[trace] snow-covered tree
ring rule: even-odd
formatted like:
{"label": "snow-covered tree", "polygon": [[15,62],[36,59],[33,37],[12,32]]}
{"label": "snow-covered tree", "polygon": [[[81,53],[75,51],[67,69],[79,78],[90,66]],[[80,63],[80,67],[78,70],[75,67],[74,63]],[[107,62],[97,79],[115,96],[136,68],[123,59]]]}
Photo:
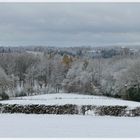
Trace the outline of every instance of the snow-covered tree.
{"label": "snow-covered tree", "polygon": [[2,68],[0,68],[0,97],[3,99],[8,99],[9,98],[5,91],[12,88],[13,86],[13,82],[6,74]]}
{"label": "snow-covered tree", "polygon": [[38,59],[34,56],[33,55],[24,53],[24,54],[17,55],[16,59],[15,60],[15,75],[19,77],[19,81],[21,87],[22,83],[24,86],[27,71],[29,67],[31,67],[37,60]]}
{"label": "snow-covered tree", "polygon": [[96,80],[95,75],[97,75],[93,72],[95,72],[92,67],[91,69],[92,64],[87,61],[76,61],[69,70],[67,74],[67,76],[65,80],[64,78],[63,84],[64,88],[69,92],[73,92],[86,93],[95,94],[95,78]]}

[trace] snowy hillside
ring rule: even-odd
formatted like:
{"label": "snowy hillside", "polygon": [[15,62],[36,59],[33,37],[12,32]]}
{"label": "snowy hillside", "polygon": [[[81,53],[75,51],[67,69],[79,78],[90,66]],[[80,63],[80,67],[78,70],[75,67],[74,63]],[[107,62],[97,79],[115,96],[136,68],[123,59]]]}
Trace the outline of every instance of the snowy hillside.
{"label": "snowy hillside", "polygon": [[0,103],[13,104],[25,104],[23,105],[30,104],[36,104],[53,105],[62,105],[67,104],[84,105],[113,105],[111,106],[116,105],[132,107],[140,107],[140,103],[139,102],[129,101],[118,99],[108,97],[100,96],[86,95],[62,93],[58,93],[56,94],[48,94],[32,96],[24,97],[20,97],[13,99],[4,101],[0,101]]}

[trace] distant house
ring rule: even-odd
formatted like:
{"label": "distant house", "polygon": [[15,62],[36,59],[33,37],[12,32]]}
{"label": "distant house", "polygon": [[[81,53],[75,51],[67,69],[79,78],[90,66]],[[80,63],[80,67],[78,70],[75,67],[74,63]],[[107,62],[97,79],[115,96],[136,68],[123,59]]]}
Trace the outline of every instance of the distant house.
{"label": "distant house", "polygon": [[138,50],[136,49],[129,48],[123,47],[122,48],[122,55],[134,55],[138,54]]}
{"label": "distant house", "polygon": [[94,58],[97,58],[102,56],[101,51],[102,50],[91,50],[87,51],[87,56]]}

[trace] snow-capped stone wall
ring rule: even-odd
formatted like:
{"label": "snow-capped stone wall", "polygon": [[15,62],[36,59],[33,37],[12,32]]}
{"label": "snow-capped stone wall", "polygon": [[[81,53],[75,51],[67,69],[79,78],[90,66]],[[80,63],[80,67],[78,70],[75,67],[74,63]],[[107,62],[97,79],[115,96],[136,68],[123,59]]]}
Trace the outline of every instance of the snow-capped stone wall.
{"label": "snow-capped stone wall", "polygon": [[113,116],[130,116],[134,117],[136,116],[140,116],[140,107],[134,108],[135,109],[130,109],[126,106],[101,106],[85,105],[81,105],[81,106],[69,104],[63,105],[27,105],[9,104],[0,104],[0,112],[3,113],[17,113],[34,114],[73,114],[90,115],[97,115],[102,116],[106,115]]}

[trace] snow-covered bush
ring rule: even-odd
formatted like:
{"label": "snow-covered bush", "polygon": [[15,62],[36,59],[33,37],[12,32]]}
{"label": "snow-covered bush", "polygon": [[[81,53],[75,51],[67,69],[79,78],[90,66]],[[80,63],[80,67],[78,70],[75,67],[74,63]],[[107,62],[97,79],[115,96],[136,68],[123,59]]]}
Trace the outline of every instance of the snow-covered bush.
{"label": "snow-covered bush", "polygon": [[8,94],[4,93],[6,92],[1,92],[3,93],[0,93],[0,96],[2,100],[8,100],[9,98]]}
{"label": "snow-covered bush", "polygon": [[19,91],[21,92],[16,92],[15,95],[15,97],[18,97],[27,96],[26,92],[24,91]]}

